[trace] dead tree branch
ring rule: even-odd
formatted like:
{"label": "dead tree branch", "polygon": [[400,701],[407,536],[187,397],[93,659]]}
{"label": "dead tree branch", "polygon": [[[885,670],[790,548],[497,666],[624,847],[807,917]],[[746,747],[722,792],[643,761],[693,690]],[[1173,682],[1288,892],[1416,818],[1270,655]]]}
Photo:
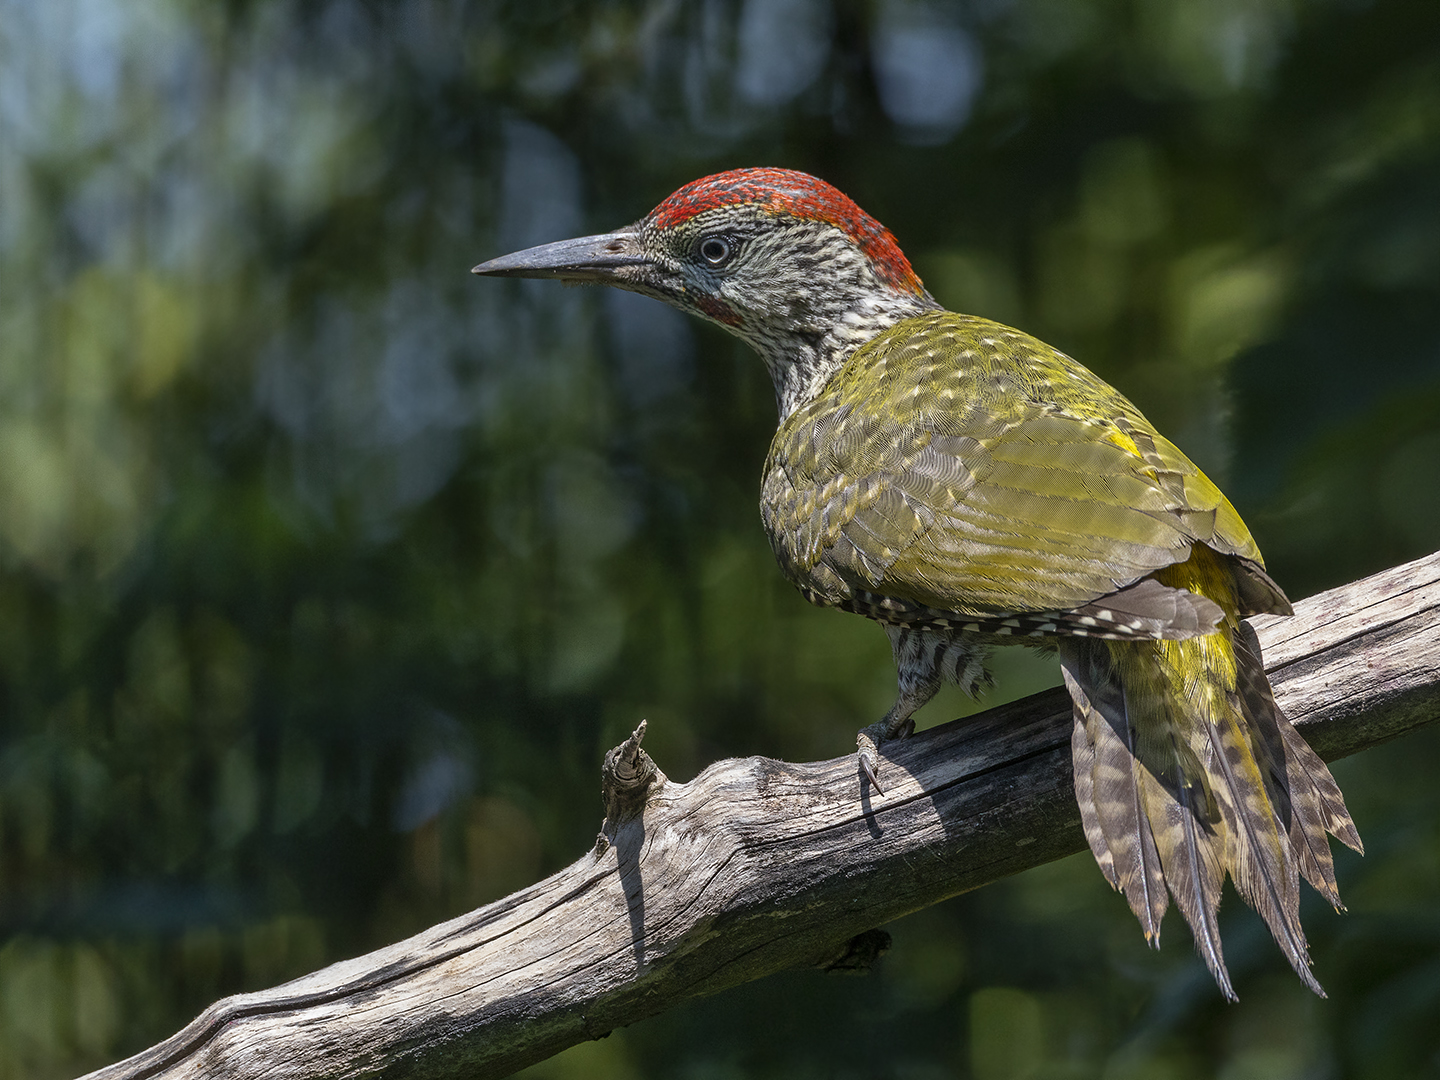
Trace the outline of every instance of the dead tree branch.
{"label": "dead tree branch", "polygon": [[[886,793],[859,795],[855,756],[799,765],[760,757],[717,762],[688,784],[668,782],[632,739],[607,757],[607,803],[613,815],[594,851],[542,882],[401,942],[268,990],[222,999],[166,1042],[93,1074],[96,1079],[421,1076],[495,1078],[687,1000],[792,967],[865,967],[883,945],[873,928],[922,907],[1084,848],[1069,769],[1070,707],[1058,689],[935,728],[885,750]],[[1390,739],[1440,717],[1440,558],[1438,554],[1305,600],[1291,619],[1254,619],[1279,702],[1323,757],[1334,759]]]}

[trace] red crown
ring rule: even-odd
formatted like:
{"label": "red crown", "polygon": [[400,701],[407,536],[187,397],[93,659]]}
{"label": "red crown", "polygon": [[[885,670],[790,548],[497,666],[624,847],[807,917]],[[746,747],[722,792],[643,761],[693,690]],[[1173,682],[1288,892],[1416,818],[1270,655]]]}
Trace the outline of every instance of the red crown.
{"label": "red crown", "polygon": [[878,277],[893,288],[918,294],[924,287],[888,229],[863,211],[856,203],[833,186],[804,172],[775,168],[745,168],[718,173],[686,184],[661,202],[649,215],[649,223],[660,229],[671,228],[710,210],[733,205],[753,205],[768,213],[827,223],[846,233],[869,258]]}

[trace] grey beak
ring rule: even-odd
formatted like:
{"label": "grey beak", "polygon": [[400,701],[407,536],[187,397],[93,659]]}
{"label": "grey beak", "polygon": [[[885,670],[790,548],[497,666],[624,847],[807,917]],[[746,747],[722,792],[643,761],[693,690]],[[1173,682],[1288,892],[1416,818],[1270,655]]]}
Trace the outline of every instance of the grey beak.
{"label": "grey beak", "polygon": [[619,268],[647,264],[652,261],[641,250],[639,234],[633,225],[612,233],[566,240],[530,248],[485,262],[472,269],[476,275],[559,279],[574,282],[612,282]]}

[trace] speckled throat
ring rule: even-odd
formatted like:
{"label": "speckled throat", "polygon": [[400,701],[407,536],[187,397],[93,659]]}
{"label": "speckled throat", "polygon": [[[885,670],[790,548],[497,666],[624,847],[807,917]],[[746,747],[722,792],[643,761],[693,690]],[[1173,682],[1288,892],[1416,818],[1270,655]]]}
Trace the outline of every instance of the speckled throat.
{"label": "speckled throat", "polygon": [[757,352],[765,363],[774,384],[780,420],[782,424],[798,409],[812,402],[828,382],[862,346],[903,321],[929,311],[940,310],[939,305],[927,294],[919,296],[886,292],[858,296],[853,306],[836,316],[824,332],[780,331],[770,324],[736,330]]}

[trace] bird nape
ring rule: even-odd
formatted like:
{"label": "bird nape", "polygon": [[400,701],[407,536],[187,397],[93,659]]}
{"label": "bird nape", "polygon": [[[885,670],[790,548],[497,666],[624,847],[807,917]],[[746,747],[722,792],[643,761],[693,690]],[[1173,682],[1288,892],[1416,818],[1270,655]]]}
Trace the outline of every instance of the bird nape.
{"label": "bird nape", "polygon": [[649,295],[723,327],[755,347],[774,380],[780,421],[763,470],[762,518],[782,571],[812,603],[849,610],[881,623],[891,641],[900,688],[892,710],[859,734],[859,766],[878,789],[877,746],[913,730],[912,715],[949,679],[973,694],[988,686],[987,655],[999,643],[1055,647],[1074,706],[1074,786],[1086,837],[1104,876],[1125,896],[1153,945],[1172,895],[1222,993],[1235,1000],[1221,950],[1216,916],[1225,875],[1262,916],[1299,977],[1318,994],[1299,914],[1299,877],[1340,908],[1327,832],[1359,852],[1361,842],[1331,773],[1276,707],[1247,614],[1292,612],[1243,522],[1224,495],[1120,393],[1072,359],[1027,334],[979,317],[946,312],[927,292],[889,232],[833,186],[799,171],[755,167],[719,173],[679,188],[639,222],[613,232],[536,247],[480,264],[475,274],[601,283]]}

